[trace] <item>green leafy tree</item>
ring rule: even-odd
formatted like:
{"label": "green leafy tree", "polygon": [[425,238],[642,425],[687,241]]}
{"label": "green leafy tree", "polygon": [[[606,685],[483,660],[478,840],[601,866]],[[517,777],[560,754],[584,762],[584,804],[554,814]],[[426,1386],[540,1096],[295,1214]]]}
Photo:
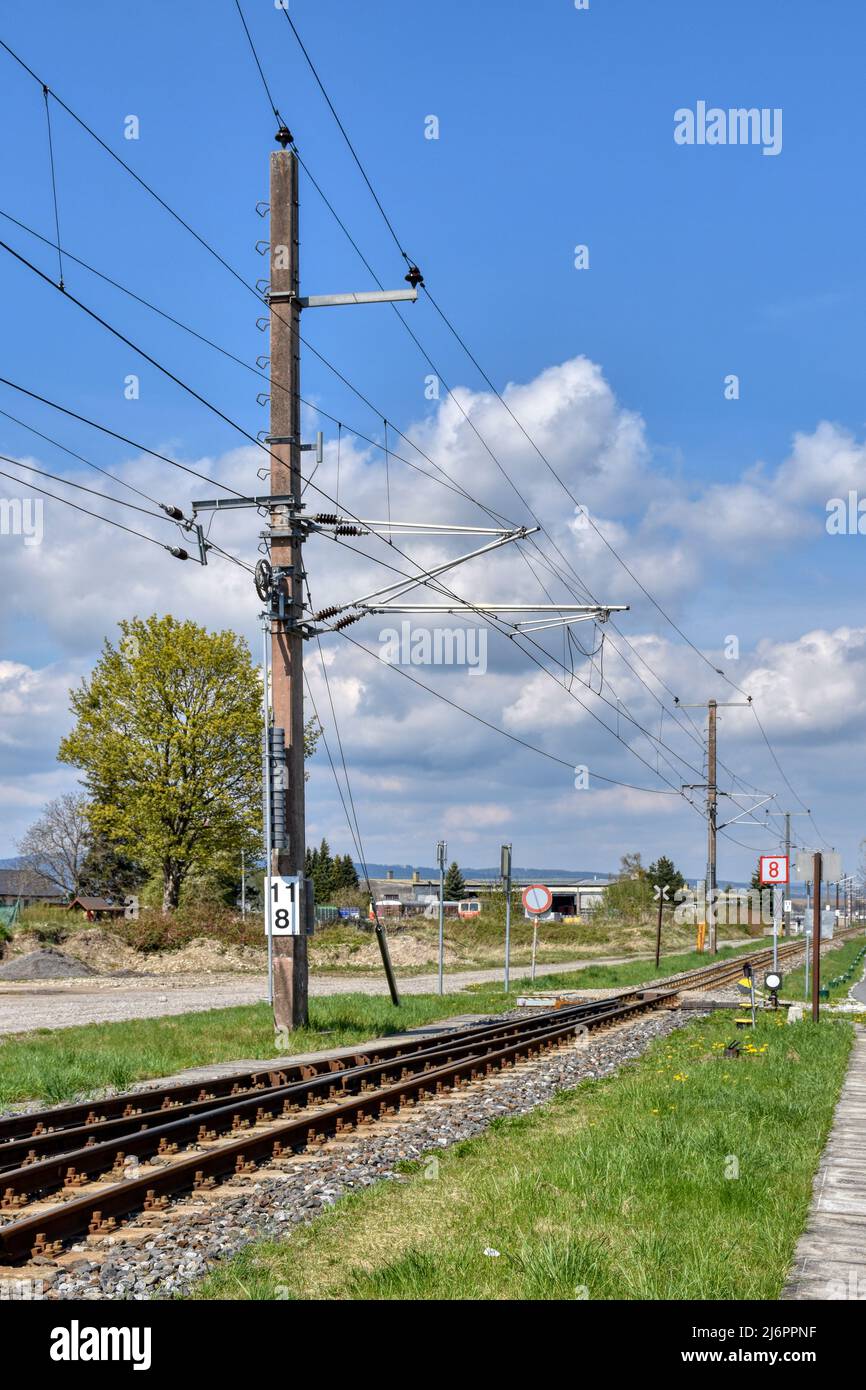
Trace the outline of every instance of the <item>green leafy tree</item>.
{"label": "green leafy tree", "polygon": [[647,878],[653,888],[658,887],[668,889],[667,900],[674,903],[676,892],[685,886],[684,876],[678,871],[670,858],[666,856],[660,856],[660,858],[648,867]]}
{"label": "green leafy tree", "polygon": [[164,912],[177,907],[184,880],[243,848],[254,855],[261,837],[261,680],[244,639],[229,631],[211,633],[193,622],[155,616],[120,622],[121,637],[116,646],[107,640],[92,675],[70,694],[75,727],[60,745],[59,759],[82,769],[91,804],[90,818],[93,829],[117,843],[135,846],[135,855],[150,871],[162,874]]}
{"label": "green leafy tree", "polygon": [[639,923],[653,910],[653,888],[648,872],[643,866],[641,853],[627,853],[621,857],[619,874],[603,892],[603,909],[609,916],[626,922]]}
{"label": "green leafy tree", "polygon": [[456,901],[466,896],[466,885],[465,880],[456,861],[452,861],[445,875],[444,886],[445,898],[449,901]]}

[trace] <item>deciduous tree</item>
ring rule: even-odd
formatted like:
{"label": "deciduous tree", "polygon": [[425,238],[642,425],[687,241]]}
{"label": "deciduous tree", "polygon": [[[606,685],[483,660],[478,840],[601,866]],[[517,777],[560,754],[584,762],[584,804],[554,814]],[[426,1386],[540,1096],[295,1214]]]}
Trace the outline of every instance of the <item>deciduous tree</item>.
{"label": "deciduous tree", "polygon": [[94,830],[131,847],[144,866],[162,875],[164,912],[177,906],[184,879],[204,870],[225,855],[257,851],[261,834],[261,682],[244,639],[229,631],[212,633],[193,622],[153,616],[123,621],[117,646],[107,640],[95,669],[70,696],[76,726],[60,745],[59,759],[82,769],[91,804],[89,815]]}
{"label": "deciduous tree", "polygon": [[30,826],[19,843],[18,848],[28,867],[71,896],[75,896],[80,891],[82,871],[92,837],[86,796],[78,794],[65,794],[47,803],[40,818]]}

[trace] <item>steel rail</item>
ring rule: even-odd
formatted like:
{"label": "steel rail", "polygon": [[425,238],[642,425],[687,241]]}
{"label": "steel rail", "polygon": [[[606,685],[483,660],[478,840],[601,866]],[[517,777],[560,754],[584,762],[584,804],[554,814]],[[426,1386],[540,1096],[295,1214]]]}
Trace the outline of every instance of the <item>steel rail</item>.
{"label": "steel rail", "polygon": [[[114,1227],[116,1218],[166,1205],[169,1194],[210,1186],[226,1174],[250,1172],[261,1157],[277,1158],[420,1099],[433,1089],[436,1093],[558,1045],[577,1032],[606,1026],[676,1001],[677,992],[737,978],[747,961],[754,967],[772,960],[772,948],[764,948],[599,1000],[563,1006],[521,1019],[502,1019],[444,1033],[440,1037],[394,1040],[348,1056],[267,1071],[239,1073],[220,1079],[221,1096],[208,1096],[198,1082],[111,1098],[116,1108],[151,1096],[155,1106],[144,1115],[116,1113],[116,1122],[93,1118],[78,1129],[88,1135],[84,1147],[40,1160],[35,1152],[18,1168],[0,1175],[7,1190],[7,1209],[48,1188],[67,1196],[92,1173],[102,1173],[107,1184],[45,1210],[24,1214],[0,1228],[0,1255],[12,1260],[55,1251],[64,1239],[84,1232],[103,1234]],[[127,1157],[157,1158],[166,1154],[165,1166],[129,1177],[121,1177]],[[30,1137],[47,1147],[81,1140],[81,1132],[46,1129]],[[175,1161],[171,1157],[184,1142],[209,1146]],[[792,940],[778,949],[785,958],[804,949],[802,942]],[[87,1106],[57,1107],[67,1121]],[[218,1129],[223,1136],[246,1130],[242,1137],[215,1143]],[[11,1143],[0,1150],[20,1156],[21,1144]],[[117,1135],[118,1127],[136,1124],[138,1130]],[[180,1096],[199,1095],[185,1105]],[[390,1074],[400,1066],[399,1080]],[[242,1089],[240,1080],[254,1083]]]}
{"label": "steel rail", "polygon": [[[352,1065],[389,1056],[407,1055],[425,1048],[430,1044],[430,1036],[381,1040],[345,1057],[285,1063],[278,1067],[264,1062],[261,1069],[231,1073],[205,1082],[181,1082],[123,1093],[97,1101],[78,1102],[0,1118],[0,1165],[4,1160],[6,1144],[15,1139],[33,1139],[68,1128],[96,1127],[113,1118],[126,1118],[133,1114],[144,1116],[190,1103],[215,1101],[221,1097],[268,1089]],[[745,959],[757,963],[770,957],[771,947],[760,951],[708,966],[647,982],[648,987],[661,988],[705,975],[715,979],[718,971],[730,967],[735,974]],[[480,1022],[442,1035],[451,1038],[478,1036],[492,1025]],[[779,946],[780,957],[804,948],[796,940]],[[857,928],[839,936],[857,934]]]}
{"label": "steel rail", "polygon": [[[106,1119],[122,1116],[125,1108],[133,1104],[144,1113],[199,1099],[208,1100],[300,1080],[329,1069],[332,1059],[309,1061],[300,1061],[276,1066],[263,1061],[261,1069],[237,1072],[203,1082],[181,1082],[123,1093],[98,1101],[76,1102],[44,1110],[3,1117],[0,1121],[0,1142],[21,1137],[31,1137],[43,1133],[48,1119],[53,1129],[100,1123]],[[424,1036],[416,1039],[404,1037],[365,1046],[352,1056],[360,1063],[364,1059],[375,1060],[388,1055],[408,1053],[428,1045],[430,1037]],[[457,1031],[467,1036],[488,1026],[484,1021]]]}
{"label": "steel rail", "polygon": [[[675,992],[646,992],[638,996],[602,1001],[604,1007],[578,1017],[579,1011],[553,1010],[529,1020],[515,1020],[512,1040],[492,1051],[478,1052],[402,1079],[370,1093],[364,1092],[312,1114],[278,1120],[262,1133],[249,1132],[234,1141],[199,1152],[157,1170],[115,1182],[99,1192],[86,1193],[48,1210],[25,1216],[0,1228],[0,1255],[12,1261],[56,1250],[58,1242],[88,1232],[99,1235],[112,1229],[116,1219],[137,1210],[159,1208],[170,1194],[208,1186],[211,1179],[250,1171],[259,1158],[275,1159],[384,1114],[395,1113],[401,1106],[464,1081],[478,1079],[516,1061],[556,1046],[583,1028],[589,1030],[618,1022],[673,1001]],[[242,1103],[255,1103],[255,1096]]]}
{"label": "steel rail", "polygon": [[[395,1062],[442,1048],[483,1041],[487,1036],[511,1027],[513,1020],[496,1018],[466,1027],[370,1047],[344,1057],[332,1057],[266,1072],[234,1074],[221,1079],[222,1085],[209,1092],[199,1083],[122,1094],[112,1098],[113,1119],[97,1113],[92,1103],[56,1108],[23,1117],[30,1122],[29,1132],[0,1144],[0,1172],[22,1160],[39,1157],[43,1154],[65,1152],[64,1145],[74,1148],[83,1143],[99,1143],[102,1139],[145,1128],[149,1122],[164,1123],[167,1115],[176,1118],[214,1108],[222,1100],[238,1100],[251,1096],[260,1098],[270,1092],[324,1076],[331,1076],[380,1061]],[[602,1007],[606,1001],[594,1000],[572,1006],[588,1012]],[[63,1126],[56,1123],[58,1117],[78,1122]],[[243,1087],[239,1083],[240,1077],[253,1083]],[[99,1111],[107,1107],[99,1103]]]}
{"label": "steel rail", "polygon": [[[41,1139],[43,1135],[85,1126],[96,1134],[107,1120],[150,1116],[158,1112],[194,1103],[212,1103],[221,1098],[270,1089],[350,1066],[425,1050],[430,1044],[430,1035],[414,1038],[404,1037],[366,1045],[357,1052],[344,1057],[285,1063],[278,1067],[264,1062],[261,1069],[236,1072],[204,1082],[181,1082],[124,1093],[98,1101],[76,1102],[44,1110],[3,1117],[0,1121],[0,1167],[8,1163],[6,1146],[16,1139]],[[719,971],[730,969],[735,975],[746,960],[758,965],[771,956],[771,947],[646,983],[646,987],[663,988],[706,976],[715,982]],[[441,1035],[450,1039],[480,1036],[494,1024],[480,1022]],[[779,953],[782,957],[803,948],[799,941],[780,945]],[[36,1145],[37,1153],[47,1146]],[[846,934],[857,934],[856,928]]]}
{"label": "steel rail", "polygon": [[[157,1110],[149,1116],[132,1116],[71,1130],[49,1131],[30,1140],[15,1141],[0,1149],[0,1156],[13,1160],[0,1172],[1,1204],[6,1210],[20,1193],[35,1192],[63,1180],[63,1170],[71,1166],[75,1176],[112,1169],[118,1158],[154,1154],[162,1144],[193,1140],[202,1126],[206,1128],[262,1111],[265,1105],[279,1103],[309,1106],[323,1095],[330,1096],[381,1078],[398,1068],[428,1069],[463,1052],[481,1056],[518,1031],[518,1020],[504,1020],[470,1038],[448,1035],[420,1051],[370,1062],[366,1057],[352,1066],[338,1066],[314,1077],[218,1101],[196,1102],[169,1110]],[[598,1000],[557,1011],[558,1017],[583,1022],[604,1009],[608,1001]],[[529,1036],[547,1026],[543,1015],[520,1020],[519,1027]],[[49,1161],[60,1154],[57,1164]]]}

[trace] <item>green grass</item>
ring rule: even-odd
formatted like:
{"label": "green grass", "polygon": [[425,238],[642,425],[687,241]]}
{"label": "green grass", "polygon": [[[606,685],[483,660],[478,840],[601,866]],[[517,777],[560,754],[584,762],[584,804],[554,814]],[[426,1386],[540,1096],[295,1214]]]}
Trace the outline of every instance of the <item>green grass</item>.
{"label": "green grass", "polygon": [[[189,1067],[244,1058],[265,1060],[276,1055],[270,1010],[263,1004],[202,1012],[0,1036],[0,1107],[32,1098],[55,1104],[108,1086],[122,1090],[136,1081],[170,1074]],[[495,984],[477,985],[456,994],[405,995],[398,1011],[385,998],[356,993],[310,1000],[310,1027],[291,1035],[290,1051],[305,1052],[353,1044],[463,1012],[496,1013],[530,989],[530,981],[514,981],[510,998]],[[632,961],[620,966],[594,966],[572,973],[539,975],[533,988],[540,990],[633,986],[657,977],[653,961]],[[705,964],[709,957],[692,954],[663,957],[661,975]],[[755,947],[754,942],[740,948],[727,948],[720,956]]]}
{"label": "green grass", "polygon": [[731,1018],[716,1013],[659,1042],[617,1077],[583,1084],[523,1118],[497,1120],[486,1134],[438,1153],[438,1176],[422,1160],[400,1178],[343,1199],[309,1226],[293,1230],[285,1241],[256,1243],[215,1269],[192,1295],[201,1299],[510,1300],[591,1299],[778,1299],[808,1209],[813,1175],[830,1126],[854,1031],[846,1020],[786,1026],[781,1018],[762,1017],[754,1033],[739,1036],[752,1047],[738,1060],[724,1059],[723,1048],[731,1033]]}
{"label": "green grass", "polygon": [[[822,987],[829,987],[829,996],[830,1000],[846,997],[851,987],[862,976],[864,967],[862,962],[849,981],[840,983],[831,987],[829,982],[835,977],[841,975],[851,966],[866,942],[866,936],[860,935],[846,941],[822,957],[820,979]],[[802,1001],[805,995],[805,968],[799,968],[783,977],[783,985],[780,994],[785,1000]],[[810,977],[810,998],[811,996],[811,975]]]}
{"label": "green grass", "polygon": [[[528,995],[534,990],[611,988],[636,986],[673,974],[711,964],[715,961],[763,948],[764,941],[752,939],[740,945],[722,948],[716,957],[692,951],[673,955],[663,955],[657,970],[653,960],[630,960],[617,965],[592,965],[575,972],[553,973],[538,976],[534,984],[526,978],[513,982],[514,993]],[[469,993],[487,988],[483,985],[467,987]]]}
{"label": "green grass", "polygon": [[[187,1067],[242,1058],[265,1059],[275,1056],[271,1011],[263,1004],[123,1022],[94,1024],[56,1030],[45,1029],[0,1038],[0,1105],[33,1098],[55,1103],[107,1086],[123,1089],[138,1080],[170,1074]],[[386,998],[353,993],[310,1000],[310,1026],[290,1035],[289,1052],[305,1052],[353,1044],[460,1013],[494,1011],[505,1004],[505,996],[491,990],[478,1001],[459,995],[405,996],[399,1010]]]}
{"label": "green grass", "polygon": [[[615,920],[595,914],[581,922],[541,923],[537,963],[549,967],[579,959],[645,955],[654,951],[655,921]],[[504,937],[504,905],[496,909],[489,905],[478,917],[461,920],[447,918],[445,924],[445,950],[456,957],[446,968],[447,973],[470,969],[485,969],[501,967]],[[359,964],[355,957],[373,939],[353,926],[337,922],[318,929],[310,947],[311,971],[326,974],[370,974],[375,966]],[[415,917],[401,920],[401,930],[427,945],[427,960],[399,968],[404,976],[427,974],[436,969],[438,924],[429,918]],[[522,908],[516,905],[511,927],[512,964],[526,966],[530,961],[534,924],[524,919]],[[688,951],[694,938],[694,927],[666,921],[664,931],[668,951]],[[735,938],[745,933],[743,926],[721,926],[724,937]],[[336,947],[344,958],[336,965],[328,958]]]}

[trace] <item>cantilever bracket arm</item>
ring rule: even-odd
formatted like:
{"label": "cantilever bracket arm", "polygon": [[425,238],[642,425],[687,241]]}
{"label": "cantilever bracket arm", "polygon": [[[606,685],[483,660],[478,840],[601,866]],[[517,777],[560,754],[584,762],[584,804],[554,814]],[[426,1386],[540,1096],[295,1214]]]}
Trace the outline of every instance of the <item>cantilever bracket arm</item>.
{"label": "cantilever bracket arm", "polygon": [[[749,819],[760,806],[775,799],[776,793],[761,796],[752,807],[743,809],[739,815],[721,825],[717,826],[718,831],[728,826],[740,823],[752,823],[760,825],[762,829],[767,827],[762,822]],[[746,792],[736,793],[727,792],[718,794],[732,797],[750,797],[759,794]]]}
{"label": "cantilever bracket arm", "polygon": [[295,302],[300,309],[400,302],[416,302],[418,297],[417,288],[386,291],[353,292],[325,295],[299,296],[291,291],[270,291],[267,296],[268,303],[278,303]]}
{"label": "cantilever bracket arm", "polygon": [[533,632],[584,621],[605,622],[613,611],[628,611],[628,605],[580,605],[485,603],[474,604],[461,602],[440,604],[382,603],[358,602],[354,607],[363,613],[383,615],[398,613],[431,616],[439,614],[494,616],[502,614],[537,614],[537,617],[518,620],[510,624],[517,632]]}
{"label": "cantilever bracket arm", "polygon": [[513,541],[522,539],[540,528],[522,528],[499,534],[494,540],[479,548],[449,560],[414,577],[403,578],[389,585],[341,605],[336,611],[341,612],[351,608],[361,608],[379,599],[388,597],[392,600],[397,598],[413,589],[425,584],[439,575],[469,560],[490,552]]}

